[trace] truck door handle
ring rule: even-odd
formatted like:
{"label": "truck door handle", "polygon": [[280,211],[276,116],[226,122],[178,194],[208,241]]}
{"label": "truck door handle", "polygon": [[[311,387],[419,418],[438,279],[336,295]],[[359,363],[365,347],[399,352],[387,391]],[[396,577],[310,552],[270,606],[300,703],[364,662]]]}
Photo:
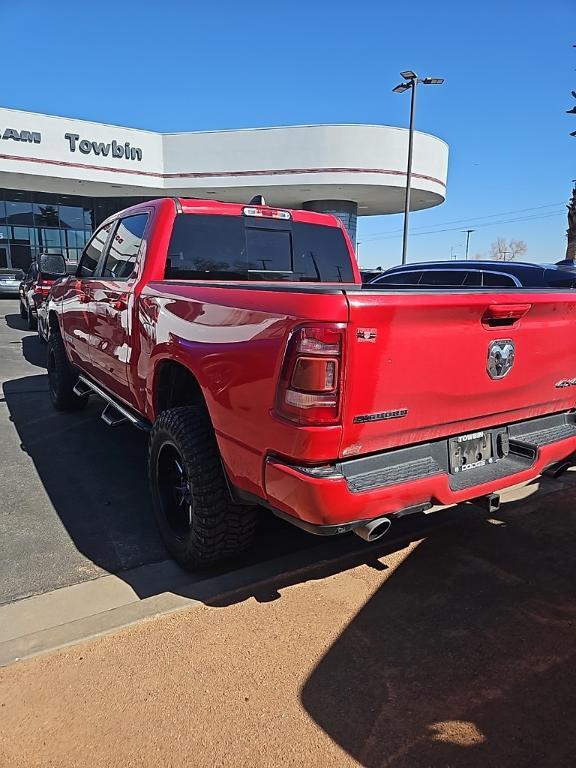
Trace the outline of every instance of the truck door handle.
{"label": "truck door handle", "polygon": [[482,324],[488,328],[499,327],[512,326],[524,316],[525,316],[532,306],[531,304],[502,304],[498,305],[489,305],[482,316]]}

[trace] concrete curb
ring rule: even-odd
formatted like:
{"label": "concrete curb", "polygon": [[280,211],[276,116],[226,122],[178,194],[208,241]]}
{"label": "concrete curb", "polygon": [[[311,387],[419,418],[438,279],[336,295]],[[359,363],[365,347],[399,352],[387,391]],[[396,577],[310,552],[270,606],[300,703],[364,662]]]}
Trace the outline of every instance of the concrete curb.
{"label": "concrete curb", "polygon": [[[278,558],[203,579],[180,571],[168,592],[166,579],[160,579],[162,591],[140,600],[134,591],[129,596],[130,582],[146,581],[149,595],[153,590],[154,574],[148,569],[143,578],[139,571],[152,568],[148,565],[122,576],[110,576],[6,605],[0,609],[0,625],[8,615],[25,628],[28,619],[17,614],[29,611],[31,606],[40,611],[54,605],[66,605],[67,597],[75,590],[97,591],[100,585],[112,595],[112,607],[104,610],[105,600],[95,600],[98,612],[0,642],[0,667],[109,634],[139,622],[167,614],[206,605],[225,606],[250,596],[262,601],[278,599],[278,589],[306,580],[325,577],[330,569],[345,570],[362,562],[370,564],[380,557],[403,548],[413,541],[419,540],[449,525],[486,518],[486,513],[471,504],[442,510],[430,516],[426,525],[409,517],[395,523],[396,536],[365,546],[349,535],[333,541],[328,553],[323,544]],[[576,476],[567,483],[547,479],[537,496],[529,496],[526,487],[518,487],[507,494],[511,511],[518,505],[528,512],[543,495],[574,489]],[[154,565],[156,572],[179,570],[171,561]],[[121,587],[110,590],[105,583],[112,578],[123,583]]]}

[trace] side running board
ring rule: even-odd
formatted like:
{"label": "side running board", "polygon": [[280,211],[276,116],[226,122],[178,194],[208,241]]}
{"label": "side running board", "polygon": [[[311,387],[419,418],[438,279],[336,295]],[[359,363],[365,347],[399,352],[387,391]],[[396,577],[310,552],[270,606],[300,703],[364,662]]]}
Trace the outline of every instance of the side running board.
{"label": "side running board", "polygon": [[105,401],[106,405],[102,413],[101,417],[106,424],[113,427],[128,423],[145,432],[150,432],[152,427],[148,421],[132,411],[121,403],[116,400],[97,384],[82,375],[79,374],[78,381],[74,387],[74,393],[80,397],[95,394]]}

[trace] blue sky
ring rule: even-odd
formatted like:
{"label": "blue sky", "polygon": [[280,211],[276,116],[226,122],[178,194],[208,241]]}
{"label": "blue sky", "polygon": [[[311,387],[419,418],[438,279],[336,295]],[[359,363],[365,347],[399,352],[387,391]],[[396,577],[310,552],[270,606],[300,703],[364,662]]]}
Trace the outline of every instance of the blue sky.
{"label": "blue sky", "polygon": [[[447,202],[434,209],[412,214],[409,260],[449,258],[451,248],[463,255],[461,228],[472,227],[471,254],[486,252],[496,236],[526,240],[531,261],[557,260],[564,255],[565,208],[576,169],[576,139],[567,134],[576,128],[576,117],[564,113],[574,102],[569,91],[576,87],[576,0],[550,0],[546,3],[504,0],[393,3],[388,0],[293,0],[289,2],[141,2],[100,0],[97,4],[30,0],[24,4],[2,3],[0,10],[4,64],[0,100],[3,106],[163,131],[215,129],[332,122],[407,125],[408,97],[390,93],[402,68],[446,78],[445,86],[420,89],[417,128],[444,138],[451,147]],[[400,258],[402,217],[364,217],[359,224],[360,258],[363,265],[395,264]]]}

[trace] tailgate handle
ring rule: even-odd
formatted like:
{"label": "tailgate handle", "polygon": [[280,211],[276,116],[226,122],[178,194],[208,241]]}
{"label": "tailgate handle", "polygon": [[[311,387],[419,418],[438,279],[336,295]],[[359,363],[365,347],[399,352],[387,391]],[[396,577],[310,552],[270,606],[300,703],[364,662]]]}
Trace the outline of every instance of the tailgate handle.
{"label": "tailgate handle", "polygon": [[492,305],[488,306],[482,317],[482,324],[486,327],[492,328],[497,327],[512,326],[524,316],[531,308],[532,304],[501,304],[497,305]]}

